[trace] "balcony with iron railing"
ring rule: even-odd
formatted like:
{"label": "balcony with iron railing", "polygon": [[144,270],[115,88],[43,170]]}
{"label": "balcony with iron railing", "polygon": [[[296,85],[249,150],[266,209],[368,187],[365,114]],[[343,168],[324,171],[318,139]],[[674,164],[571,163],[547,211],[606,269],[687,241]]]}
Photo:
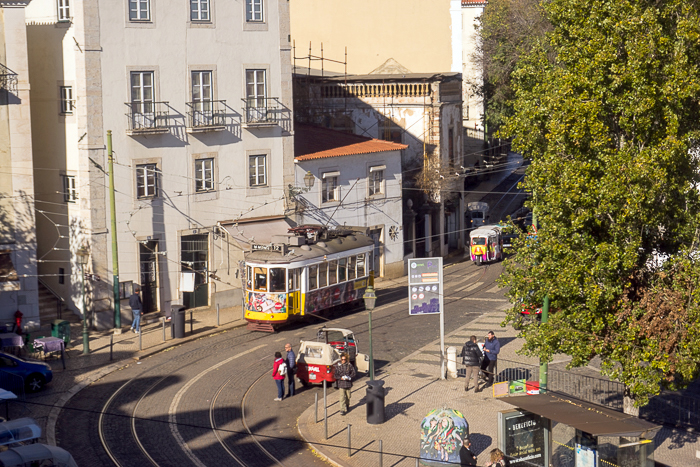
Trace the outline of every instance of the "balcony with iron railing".
{"label": "balcony with iron railing", "polygon": [[132,102],[124,104],[128,107],[127,118],[128,122],[127,133],[129,136],[167,133],[169,129],[170,107],[168,102]]}
{"label": "balcony with iron railing", "polygon": [[189,111],[187,112],[188,118],[188,124],[186,129],[187,133],[196,133],[216,131],[221,131],[225,129],[226,105],[226,100],[218,100],[216,101],[204,101],[188,102]]}
{"label": "balcony with iron railing", "polygon": [[18,74],[8,68],[2,64],[0,64],[0,89],[9,92],[13,93],[17,93]]}
{"label": "balcony with iron railing", "polygon": [[432,91],[431,84],[426,82],[401,82],[397,83],[331,83],[323,84],[321,88],[321,93],[323,98],[343,98],[347,97],[366,98],[422,98],[429,97]]}
{"label": "balcony with iron railing", "polygon": [[258,97],[254,98],[246,98],[242,99],[244,106],[244,121],[243,125],[246,127],[255,127],[272,126],[278,124],[279,120],[279,105],[278,98],[265,98]]}

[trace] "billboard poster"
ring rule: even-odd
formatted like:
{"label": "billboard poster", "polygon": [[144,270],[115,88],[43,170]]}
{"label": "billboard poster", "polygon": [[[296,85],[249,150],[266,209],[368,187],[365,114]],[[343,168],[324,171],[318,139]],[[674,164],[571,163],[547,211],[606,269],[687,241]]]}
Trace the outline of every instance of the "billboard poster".
{"label": "billboard poster", "polygon": [[511,466],[523,465],[532,466],[545,466],[545,445],[546,441],[545,430],[545,422],[543,418],[538,415],[527,412],[518,412],[506,417],[504,421],[505,435],[505,453],[510,459]]}
{"label": "billboard poster", "polygon": [[440,309],[442,289],[442,258],[421,258],[409,260],[409,315],[440,314]]}

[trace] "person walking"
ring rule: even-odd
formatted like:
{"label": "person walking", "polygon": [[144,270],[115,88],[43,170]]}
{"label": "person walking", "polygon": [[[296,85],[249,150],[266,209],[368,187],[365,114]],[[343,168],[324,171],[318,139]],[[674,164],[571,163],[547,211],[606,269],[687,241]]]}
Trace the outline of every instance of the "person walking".
{"label": "person walking", "polygon": [[132,311],[132,318],[131,331],[132,331],[138,334],[140,331],[140,321],[141,317],[142,305],[141,299],[139,295],[140,289],[138,286],[135,286],[132,294],[129,299],[129,305]]}
{"label": "person walking", "polygon": [[[274,356],[275,360],[273,366],[273,371],[272,376],[277,386],[278,394],[277,398],[274,399],[274,401],[281,401],[284,396],[284,383],[286,371],[286,365],[284,360],[283,360],[280,352],[275,352]],[[284,370],[279,369],[284,365]]]}
{"label": "person walking", "polygon": [[503,452],[497,448],[490,451],[490,462],[486,464],[486,467],[510,467],[510,463]]}
{"label": "person walking", "polygon": [[295,396],[295,384],[296,362],[296,357],[294,351],[293,353],[291,343],[285,344],[286,358],[287,369],[288,385],[288,392],[287,397]]}
{"label": "person walking", "polygon": [[496,364],[497,364],[497,356],[500,351],[500,343],[492,330],[487,335],[484,343],[483,352],[484,357],[481,365],[481,369],[486,375],[487,383],[480,390],[477,386],[476,392],[480,392],[484,388],[493,384],[494,380]]}
{"label": "person walking", "polygon": [[340,409],[343,416],[349,411],[352,384],[352,380],[355,376],[355,371],[351,363],[349,363],[349,359],[347,353],[342,353],[340,361],[334,368],[334,375],[338,383],[340,393],[339,398]]}
{"label": "person walking", "polygon": [[461,356],[462,356],[462,364],[465,365],[465,372],[466,379],[464,389],[468,392],[470,381],[473,375],[475,384],[474,386],[477,390],[479,383],[478,378],[479,370],[483,356],[483,354],[476,342],[477,340],[476,336],[472,335],[468,341],[464,345]]}

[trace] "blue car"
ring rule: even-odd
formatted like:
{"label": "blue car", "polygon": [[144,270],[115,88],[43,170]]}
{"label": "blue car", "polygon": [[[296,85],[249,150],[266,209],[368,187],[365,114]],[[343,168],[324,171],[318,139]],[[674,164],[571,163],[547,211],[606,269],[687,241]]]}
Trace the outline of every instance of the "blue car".
{"label": "blue car", "polygon": [[[36,361],[30,361],[11,355],[4,353],[0,353],[0,372],[4,372],[19,376],[24,382],[25,389],[30,392],[35,392],[41,389],[52,380],[53,376],[51,368],[48,364]],[[0,374],[0,381],[4,382],[7,378],[2,378]],[[5,389],[12,390],[11,388],[3,388]]]}

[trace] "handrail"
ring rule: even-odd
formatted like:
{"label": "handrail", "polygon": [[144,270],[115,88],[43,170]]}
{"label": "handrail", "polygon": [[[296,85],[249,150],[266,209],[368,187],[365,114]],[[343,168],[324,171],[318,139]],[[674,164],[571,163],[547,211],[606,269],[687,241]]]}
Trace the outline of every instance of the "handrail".
{"label": "handrail", "polygon": [[43,286],[56,298],[57,302],[57,309],[58,319],[62,319],[62,313],[63,305],[66,303],[64,298],[62,297],[51,288],[42,278],[38,278],[38,282]]}

